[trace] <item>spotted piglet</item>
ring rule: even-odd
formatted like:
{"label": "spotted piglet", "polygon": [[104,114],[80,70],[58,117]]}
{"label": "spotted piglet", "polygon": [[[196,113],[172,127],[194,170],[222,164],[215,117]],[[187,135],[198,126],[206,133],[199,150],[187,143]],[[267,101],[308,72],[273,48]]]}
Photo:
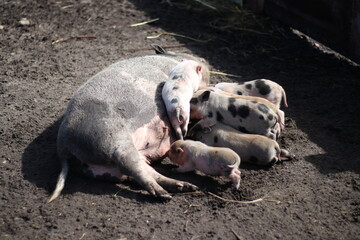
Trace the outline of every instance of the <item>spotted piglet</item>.
{"label": "spotted piglet", "polygon": [[198,170],[206,174],[213,175],[219,175],[227,177],[232,181],[234,189],[239,189],[241,179],[239,167],[240,163],[240,158],[237,153],[232,150],[228,148],[210,147],[198,141],[186,140],[179,140],[174,142],[169,150],[168,155],[171,161],[181,166],[176,169],[177,172],[187,172],[195,170]]}
{"label": "spotted piglet", "polygon": [[224,91],[232,93],[239,95],[260,97],[264,98],[268,100],[274,104],[279,108],[282,100],[285,107],[288,107],[287,102],[285,90],[277,83],[267,79],[259,79],[240,83],[227,83],[225,82],[216,84],[215,87]]}
{"label": "spotted piglet", "polygon": [[211,89],[222,94],[224,94],[232,98],[239,99],[247,100],[251,101],[255,101],[261,104],[263,104],[270,108],[271,110],[275,112],[278,117],[278,121],[275,125],[271,131],[275,134],[277,140],[281,134],[281,130],[283,130],[285,126],[285,116],[284,112],[279,109],[276,105],[264,98],[260,97],[249,96],[239,95],[227,92],[224,91],[213,87],[209,87],[209,89]]}
{"label": "spotted piglet", "polygon": [[199,87],[206,87],[206,81],[203,81],[202,66],[195,61],[191,60],[184,60],[173,68],[169,75],[169,77],[165,83],[162,90],[162,97],[165,103],[166,109],[171,123],[175,131],[178,138],[181,139],[185,136],[188,128],[190,109],[190,105],[189,103],[193,93],[199,89]]}
{"label": "spotted piglet", "polygon": [[253,134],[244,134],[230,127],[220,123],[218,123],[211,127],[202,127],[201,124],[197,124],[189,130],[189,134],[192,139],[200,141],[210,146],[231,148],[240,156],[242,162],[246,162],[262,166],[271,165],[279,161],[287,159],[291,157],[287,150],[281,149],[276,141],[261,135]]}
{"label": "spotted piglet", "polygon": [[258,100],[254,97],[250,99],[232,96],[231,94],[226,94],[221,91],[215,91],[209,87],[195,92],[190,102],[191,115],[189,116],[193,119],[201,119],[200,122],[203,127],[210,127],[218,122],[220,122],[236,129],[244,133],[250,133],[263,135],[276,140],[276,131],[280,118],[277,113],[273,110],[269,102],[264,99]]}

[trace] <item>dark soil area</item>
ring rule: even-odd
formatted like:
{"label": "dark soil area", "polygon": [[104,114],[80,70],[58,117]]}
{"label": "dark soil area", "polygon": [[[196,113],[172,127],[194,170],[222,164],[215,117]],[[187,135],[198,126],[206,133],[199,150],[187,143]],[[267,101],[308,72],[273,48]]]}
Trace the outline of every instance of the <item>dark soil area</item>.
{"label": "dark soil area", "polygon": [[[233,23],[219,20],[225,18],[220,14],[183,10],[159,1],[125,0],[38,1],[22,0],[1,0],[0,5],[0,90],[1,105],[0,118],[0,239],[359,239],[360,233],[360,103],[360,67],[324,50],[316,43],[294,33],[292,29],[264,16],[247,15],[242,25],[233,26],[231,31],[224,28]],[[289,107],[284,109],[286,116],[286,128],[279,141],[280,145],[296,155],[295,159],[266,169],[242,164],[242,182],[239,192],[232,192],[230,183],[223,178],[205,176],[193,173],[181,174],[171,173],[172,164],[166,161],[153,167],[163,174],[199,185],[202,191],[185,194],[173,194],[172,201],[162,202],[155,199],[133,182],[118,184],[87,179],[73,173],[69,175],[62,195],[50,205],[45,203],[55,184],[60,168],[56,151],[56,136],[61,117],[71,96],[88,78],[119,59],[153,53],[149,44],[158,44],[171,51],[191,53],[208,60],[213,70],[242,76],[238,78],[212,75],[212,83],[223,81],[245,81],[260,78],[268,78],[282,85],[286,90]],[[182,34],[205,42],[164,34],[158,38],[146,39],[162,32]],[[134,27],[129,25],[156,18],[161,18],[150,24]],[[238,202],[258,200],[254,203]]]}

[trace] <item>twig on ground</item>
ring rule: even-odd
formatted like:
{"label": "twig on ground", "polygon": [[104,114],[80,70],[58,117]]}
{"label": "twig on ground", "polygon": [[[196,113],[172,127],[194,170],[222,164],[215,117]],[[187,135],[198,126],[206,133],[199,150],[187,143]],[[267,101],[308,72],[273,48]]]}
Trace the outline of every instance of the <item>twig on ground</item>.
{"label": "twig on ground", "polygon": [[236,53],[232,52],[228,47],[224,47],[220,49],[224,49],[229,53],[233,55],[236,55]]}
{"label": "twig on ground", "polygon": [[238,240],[244,240],[244,238],[239,235],[234,229],[231,229],[233,233]]}
{"label": "twig on ground", "polygon": [[187,220],[185,224],[185,232],[188,232],[188,226],[189,220]]}
{"label": "twig on ground", "polygon": [[223,198],[211,192],[206,192],[209,194],[221,200],[226,202],[230,202],[244,204],[250,204],[260,202],[264,200],[263,198],[256,199],[251,201],[241,201],[229,199]]}
{"label": "twig on ground", "polygon": [[200,194],[204,194],[204,192],[202,191],[194,191],[192,192],[179,192],[175,194],[178,195],[187,195]]}
{"label": "twig on ground", "polygon": [[211,10],[216,10],[218,9],[214,6],[213,6],[210,4],[206,2],[199,0],[194,0],[197,2],[208,8],[213,9]]}
{"label": "twig on ground", "polygon": [[[264,201],[273,202],[275,202],[277,204],[283,203],[282,202],[278,200],[264,199]],[[289,203],[291,202],[286,202]]]}
{"label": "twig on ground", "polygon": [[86,234],[85,231],[79,239],[80,240],[82,240],[85,236]]}
{"label": "twig on ground", "polygon": [[143,25],[154,22],[159,20],[161,18],[156,18],[154,19],[153,19],[146,21],[133,24],[130,25],[130,27],[135,27]]}
{"label": "twig on ground", "polygon": [[[151,50],[155,49],[151,47],[147,47],[145,48],[139,48],[123,49],[126,51],[139,51],[147,50]],[[185,44],[179,44],[177,45],[173,45],[165,46],[161,46],[165,49],[168,48],[177,48],[185,46]]]}
{"label": "twig on ground", "polygon": [[92,35],[81,35],[77,36],[73,36],[65,38],[63,38],[56,40],[51,43],[52,45],[63,42],[73,39],[77,39],[90,38],[96,38],[96,36]]}
{"label": "twig on ground", "polygon": [[[267,199],[264,197],[250,201],[240,201],[231,199],[227,199],[219,196],[211,192],[205,192],[221,200],[226,202],[230,202],[244,204],[251,204],[263,201],[271,202],[275,202],[277,204],[284,203],[281,201],[277,200]],[[287,201],[286,203],[292,203]]]}
{"label": "twig on ground", "polygon": [[192,40],[198,42],[206,43],[207,42],[211,41],[211,39],[206,40],[202,40],[198,39],[188,36],[180,34],[168,32],[161,32],[157,35],[149,36],[145,37],[148,39],[153,39],[158,38],[163,35],[168,35],[180,37]]}
{"label": "twig on ground", "polygon": [[200,205],[192,204],[190,204],[187,210],[184,211],[184,214],[188,212],[190,212],[188,211],[192,208],[190,207],[200,207]]}
{"label": "twig on ground", "polygon": [[73,7],[75,5],[67,5],[60,8],[65,9]]}
{"label": "twig on ground", "polygon": [[209,72],[216,75],[218,75],[227,76],[241,78],[242,76],[230,74],[222,72],[212,71]]}

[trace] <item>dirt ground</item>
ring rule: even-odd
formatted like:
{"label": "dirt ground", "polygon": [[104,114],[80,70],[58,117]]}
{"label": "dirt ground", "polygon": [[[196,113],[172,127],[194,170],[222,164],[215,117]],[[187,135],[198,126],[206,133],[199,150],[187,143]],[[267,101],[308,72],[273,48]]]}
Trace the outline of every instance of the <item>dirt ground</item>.
{"label": "dirt ground", "polygon": [[[1,159],[0,166],[0,239],[200,239],[360,239],[360,127],[360,67],[345,59],[330,53],[304,37],[294,33],[292,29],[266,17],[247,15],[243,25],[228,32],[221,15],[181,10],[162,1],[122,0],[41,1],[19,0],[2,0],[0,4],[0,79],[1,83],[0,140]],[[244,81],[260,78],[268,78],[281,84],[286,90],[289,106],[286,111],[286,128],[278,143],[296,155],[295,159],[266,169],[242,164],[242,184],[239,192],[231,192],[231,183],[219,177],[202,176],[194,173],[176,174],[169,172],[173,165],[166,161],[153,167],[163,174],[197,184],[202,191],[186,194],[175,194],[170,202],[157,201],[132,182],[117,184],[86,179],[73,173],[69,175],[62,195],[51,204],[44,203],[54,187],[60,168],[56,152],[56,135],[61,117],[73,92],[90,77],[119,59],[152,53],[149,47],[154,42],[171,51],[192,53],[208,60],[213,70],[239,75],[241,78],[212,75],[212,82],[229,81]],[[170,32],[186,35],[201,41],[168,35],[147,39],[162,32]],[[161,19],[150,24],[134,27],[129,25],[157,18]],[[257,200],[253,203],[239,202]]]}

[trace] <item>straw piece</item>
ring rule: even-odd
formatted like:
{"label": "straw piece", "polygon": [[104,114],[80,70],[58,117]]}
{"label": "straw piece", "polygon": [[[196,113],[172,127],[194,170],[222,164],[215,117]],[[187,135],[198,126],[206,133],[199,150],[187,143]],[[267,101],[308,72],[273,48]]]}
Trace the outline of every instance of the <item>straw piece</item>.
{"label": "straw piece", "polygon": [[75,36],[64,38],[59,39],[52,42],[51,44],[53,45],[58,43],[67,41],[72,39],[76,39],[91,38],[96,38],[96,36],[90,35],[82,35],[80,36]]}
{"label": "straw piece", "polygon": [[212,74],[226,76],[234,77],[241,78],[242,76],[230,74],[222,72],[212,71],[209,72]]}
{"label": "straw piece", "polygon": [[133,24],[130,25],[130,27],[135,27],[143,25],[154,22],[159,20],[161,18],[156,18],[154,19],[153,19],[146,21]]}
{"label": "straw piece", "polygon": [[244,204],[251,204],[263,201],[265,199],[261,198],[250,201],[240,201],[236,200],[228,199],[223,198],[213,193],[209,192],[206,192],[209,194],[219,199],[224,201],[229,202]]}
{"label": "straw piece", "polygon": [[212,39],[206,40],[202,40],[190,37],[191,36],[188,36],[180,34],[168,32],[161,32],[157,35],[149,36],[145,37],[148,39],[153,39],[158,38],[163,35],[168,35],[180,37],[192,40],[198,42],[200,42],[205,43],[210,41]]}

